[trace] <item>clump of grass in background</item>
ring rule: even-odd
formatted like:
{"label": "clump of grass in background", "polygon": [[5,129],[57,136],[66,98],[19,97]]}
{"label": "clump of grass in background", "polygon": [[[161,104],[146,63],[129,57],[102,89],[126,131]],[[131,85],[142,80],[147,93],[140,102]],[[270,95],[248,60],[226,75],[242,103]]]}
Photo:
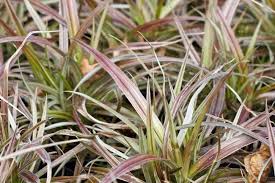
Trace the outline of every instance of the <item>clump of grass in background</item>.
{"label": "clump of grass in background", "polygon": [[243,162],[244,157],[258,150],[259,144],[265,144],[270,147],[271,157],[269,161],[275,162],[274,139],[272,123],[274,92],[273,66],[274,62],[275,20],[274,1],[231,0],[195,1],[164,0],[154,1],[98,1],[34,0],[14,1],[4,0],[0,5],[0,65],[1,88],[0,145],[0,182],[110,182],[114,181],[135,182],[228,182],[245,181],[247,176]]}

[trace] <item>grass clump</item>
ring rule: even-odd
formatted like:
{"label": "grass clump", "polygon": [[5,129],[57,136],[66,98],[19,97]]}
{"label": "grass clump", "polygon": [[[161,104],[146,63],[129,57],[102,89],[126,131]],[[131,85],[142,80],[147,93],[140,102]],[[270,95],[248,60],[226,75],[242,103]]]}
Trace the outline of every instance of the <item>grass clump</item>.
{"label": "grass clump", "polygon": [[271,181],[273,176],[263,169],[251,176],[251,168],[244,164],[244,157],[251,155],[264,145],[269,151],[265,157],[266,165],[269,171],[275,161],[273,120],[274,80],[274,50],[275,48],[274,1],[234,1],[230,0],[196,1],[162,0],[136,1],[126,0],[102,1],[84,0],[80,1],[34,0],[15,1],[3,0],[0,4],[0,74],[1,80],[0,97],[1,103],[0,110],[0,182],[149,182],[243,182],[254,179]]}

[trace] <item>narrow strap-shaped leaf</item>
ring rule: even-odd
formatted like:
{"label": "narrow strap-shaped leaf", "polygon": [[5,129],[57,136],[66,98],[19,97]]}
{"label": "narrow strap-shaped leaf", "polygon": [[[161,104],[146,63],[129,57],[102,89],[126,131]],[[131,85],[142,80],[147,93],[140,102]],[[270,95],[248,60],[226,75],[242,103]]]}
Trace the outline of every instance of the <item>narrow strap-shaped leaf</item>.
{"label": "narrow strap-shaped leaf", "polygon": [[269,144],[271,156],[273,165],[273,169],[275,173],[275,168],[274,170],[275,164],[275,135],[270,122],[269,115],[266,118],[266,122],[268,134]]}
{"label": "narrow strap-shaped leaf", "polygon": [[59,23],[65,26],[67,26],[67,23],[63,17],[58,14],[58,12],[46,5],[41,2],[42,1],[36,0],[29,0],[32,5],[38,10],[48,15],[49,15]]}
{"label": "narrow strap-shaped leaf", "polygon": [[229,24],[231,23],[235,13],[239,4],[240,0],[227,0],[224,4],[222,8],[223,16],[224,14],[225,19],[228,23]]}
{"label": "narrow strap-shaped leaf", "polygon": [[130,158],[122,162],[121,163],[121,164],[114,168],[105,176],[101,182],[104,183],[109,183],[123,175],[133,170],[134,170],[135,167],[140,166],[144,164],[153,161],[161,159],[153,155],[148,155],[140,154],[142,155],[137,155]]}

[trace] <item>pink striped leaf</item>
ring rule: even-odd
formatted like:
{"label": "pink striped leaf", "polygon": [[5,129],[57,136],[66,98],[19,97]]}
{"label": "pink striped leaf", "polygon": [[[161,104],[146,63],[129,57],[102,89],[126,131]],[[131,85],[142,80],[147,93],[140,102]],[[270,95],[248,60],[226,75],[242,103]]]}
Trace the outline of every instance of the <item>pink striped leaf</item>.
{"label": "pink striped leaf", "polygon": [[140,166],[152,161],[159,160],[161,159],[156,156],[152,155],[141,154],[132,157],[122,162],[116,167],[114,168],[105,176],[101,182],[104,183],[109,183],[133,170],[138,166]]}

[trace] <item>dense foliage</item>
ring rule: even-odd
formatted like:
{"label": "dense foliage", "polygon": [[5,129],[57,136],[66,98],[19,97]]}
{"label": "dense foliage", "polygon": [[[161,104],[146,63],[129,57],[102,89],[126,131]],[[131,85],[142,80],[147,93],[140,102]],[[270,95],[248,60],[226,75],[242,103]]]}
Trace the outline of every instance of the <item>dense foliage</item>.
{"label": "dense foliage", "polygon": [[183,0],[51,0],[1,0],[0,5],[0,177],[0,183],[9,182],[127,182],[245,182],[250,175],[254,165],[244,166],[244,157],[258,151],[259,147],[269,152],[262,156],[261,151],[257,155],[264,158],[265,165],[254,178],[261,182],[272,179],[271,167],[275,160],[275,139],[272,121],[274,109],[275,69],[275,0],[269,0]]}

